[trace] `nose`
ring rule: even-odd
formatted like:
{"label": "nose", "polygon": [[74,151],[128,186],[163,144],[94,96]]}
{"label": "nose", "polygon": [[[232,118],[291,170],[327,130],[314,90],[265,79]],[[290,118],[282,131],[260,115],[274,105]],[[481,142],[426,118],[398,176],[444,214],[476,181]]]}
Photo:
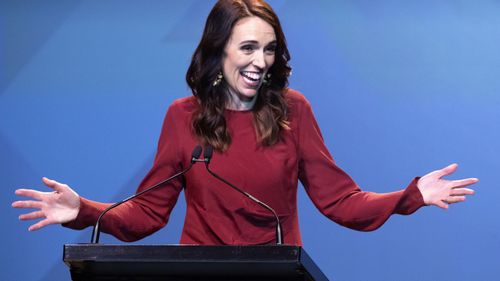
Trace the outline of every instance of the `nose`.
{"label": "nose", "polygon": [[262,70],[263,69],[265,69],[266,65],[265,56],[264,52],[255,52],[253,59],[253,65]]}

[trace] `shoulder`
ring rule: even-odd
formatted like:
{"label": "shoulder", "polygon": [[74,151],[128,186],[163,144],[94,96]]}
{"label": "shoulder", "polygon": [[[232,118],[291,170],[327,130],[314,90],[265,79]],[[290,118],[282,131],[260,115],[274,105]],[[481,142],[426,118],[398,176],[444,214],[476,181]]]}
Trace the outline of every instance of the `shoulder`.
{"label": "shoulder", "polygon": [[183,138],[187,136],[192,132],[190,131],[191,125],[191,120],[193,113],[197,108],[197,101],[195,97],[185,97],[178,99],[174,100],[169,106],[164,118],[161,135],[160,139],[167,136],[172,139],[175,138]]}
{"label": "shoulder", "polygon": [[172,102],[168,108],[165,115],[164,120],[164,125],[175,126],[179,126],[181,125],[190,127],[189,126],[193,113],[197,110],[198,106],[198,102],[194,96],[189,96],[191,97],[186,97],[177,99]]}
{"label": "shoulder", "polygon": [[298,118],[299,114],[300,116],[304,111],[311,111],[311,107],[310,103],[304,95],[300,92],[296,90],[289,88],[287,88],[284,93],[284,96],[288,106],[288,110],[289,118],[292,119]]}
{"label": "shoulder", "polygon": [[285,88],[284,96],[287,101],[288,102],[297,105],[302,105],[309,104],[309,102],[303,94],[295,89],[287,88],[286,90]]}
{"label": "shoulder", "polygon": [[188,116],[192,115],[193,112],[197,110],[198,106],[198,102],[194,96],[188,96],[190,97],[185,97],[177,99],[169,106],[167,113],[167,115],[173,115],[177,117],[180,116]]}

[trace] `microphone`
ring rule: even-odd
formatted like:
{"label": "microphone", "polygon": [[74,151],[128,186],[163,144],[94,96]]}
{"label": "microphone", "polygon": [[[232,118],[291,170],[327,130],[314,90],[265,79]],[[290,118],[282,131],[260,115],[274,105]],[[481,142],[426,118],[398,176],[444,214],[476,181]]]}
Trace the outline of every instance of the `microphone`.
{"label": "microphone", "polygon": [[245,196],[251,200],[264,208],[269,211],[273,214],[276,220],[276,244],[281,245],[284,243],[282,229],[280,220],[275,210],[268,205],[253,196],[247,192],[237,187],[210,170],[209,166],[213,153],[213,146],[207,145],[204,149],[204,158],[205,166],[208,172],[213,176],[224,183]]}
{"label": "microphone", "polygon": [[95,244],[99,243],[100,229],[100,222],[103,216],[109,211],[118,206],[154,189],[184,174],[189,171],[196,162],[200,162],[204,160],[199,160],[202,150],[201,146],[197,145],[193,150],[191,158],[190,165],[185,169],[175,174],[170,177],[155,184],[138,193],[135,194],[125,199],[110,206],[103,211],[98,218],[93,228],[92,235],[91,244]]}

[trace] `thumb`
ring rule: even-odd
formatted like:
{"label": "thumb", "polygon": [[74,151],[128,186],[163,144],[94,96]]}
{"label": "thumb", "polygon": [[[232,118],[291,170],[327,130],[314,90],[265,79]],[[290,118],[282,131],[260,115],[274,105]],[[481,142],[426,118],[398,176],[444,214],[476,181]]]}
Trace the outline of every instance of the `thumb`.
{"label": "thumb", "polygon": [[42,180],[45,185],[50,188],[58,192],[62,192],[64,190],[63,186],[64,186],[63,184],[58,182],[54,180],[52,180],[46,177],[43,177]]}

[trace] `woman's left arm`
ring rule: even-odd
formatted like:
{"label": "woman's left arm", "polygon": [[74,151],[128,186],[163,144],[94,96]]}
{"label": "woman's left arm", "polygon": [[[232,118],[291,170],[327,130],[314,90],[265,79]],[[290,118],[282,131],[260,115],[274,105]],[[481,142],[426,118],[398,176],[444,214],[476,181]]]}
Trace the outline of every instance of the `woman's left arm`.
{"label": "woman's left arm", "polygon": [[318,125],[314,116],[310,105],[305,98],[299,96],[294,99],[293,108],[295,113],[292,124],[297,136],[299,164],[299,178],[309,196],[317,208],[326,216],[332,220],[344,226],[361,231],[372,231],[383,225],[392,214],[408,215],[413,213],[421,207],[427,205],[435,205],[446,209],[448,204],[463,201],[465,196],[472,194],[472,190],[465,187],[478,181],[474,178],[451,181],[442,178],[456,171],[457,165],[451,165],[443,169],[432,172],[420,178],[414,178],[406,189],[385,193],[377,193],[364,191],[355,183],[353,179],[340,168],[336,164],[325,145]]}

